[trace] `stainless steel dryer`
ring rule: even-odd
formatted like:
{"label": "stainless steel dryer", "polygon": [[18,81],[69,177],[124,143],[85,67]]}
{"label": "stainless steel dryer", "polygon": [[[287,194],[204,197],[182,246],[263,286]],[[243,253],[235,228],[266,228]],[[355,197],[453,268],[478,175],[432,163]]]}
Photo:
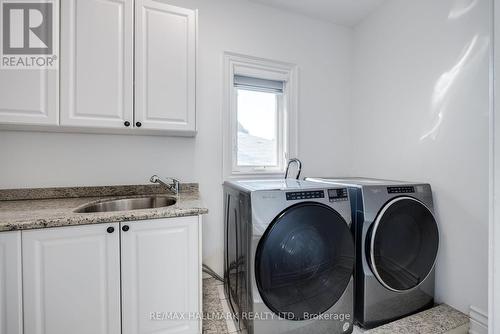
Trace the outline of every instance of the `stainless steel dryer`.
{"label": "stainless steel dryer", "polygon": [[224,183],[225,215],[225,293],[237,318],[239,327],[245,332],[259,334],[298,333],[317,334],[352,333],[352,274],[354,266],[354,244],[350,229],[351,219],[347,187],[327,186],[300,180],[276,180],[254,181],[242,180]]}
{"label": "stainless steel dryer", "polygon": [[356,259],[354,293],[354,312],[355,322],[365,328],[372,328],[433,306],[434,302],[434,268],[438,250],[439,240],[438,227],[434,216],[432,194],[430,185],[426,184],[359,178],[308,178],[307,180],[335,186],[348,186],[351,203],[356,250]]}

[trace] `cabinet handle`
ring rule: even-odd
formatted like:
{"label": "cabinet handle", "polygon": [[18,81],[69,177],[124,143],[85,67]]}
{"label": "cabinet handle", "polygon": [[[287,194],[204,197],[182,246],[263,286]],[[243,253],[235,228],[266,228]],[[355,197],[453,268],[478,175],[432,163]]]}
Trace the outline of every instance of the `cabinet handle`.
{"label": "cabinet handle", "polygon": [[136,127],[141,127],[142,125],[142,123],[140,122],[136,122]]}
{"label": "cabinet handle", "polygon": [[127,128],[128,127],[130,126],[130,122],[129,121],[125,121],[124,124]]}
{"label": "cabinet handle", "polygon": [[123,231],[126,232],[129,230],[129,226],[128,225],[124,225],[122,228]]}
{"label": "cabinet handle", "polygon": [[114,231],[114,227],[108,227],[107,230],[108,233],[113,233]]}

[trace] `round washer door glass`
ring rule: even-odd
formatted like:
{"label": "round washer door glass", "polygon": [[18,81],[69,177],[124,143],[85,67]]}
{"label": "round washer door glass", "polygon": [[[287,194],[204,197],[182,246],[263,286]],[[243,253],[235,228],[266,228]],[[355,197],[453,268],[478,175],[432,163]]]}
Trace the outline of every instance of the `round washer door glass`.
{"label": "round washer door glass", "polygon": [[439,240],[437,224],[430,210],[422,202],[410,197],[399,197],[386,204],[375,221],[370,239],[369,260],[373,271],[379,282],[392,291],[404,291],[416,287],[422,283],[432,270],[437,255]]}
{"label": "round washer door glass", "polygon": [[290,320],[302,320],[312,316],[322,314],[333,306],[340,298],[350,282],[354,264],[354,248],[352,235],[346,222],[336,211],[325,205],[311,202],[304,202],[291,207],[282,212],[270,225],[258,244],[255,262],[255,273],[257,285],[261,296],[266,305],[274,312],[283,318]]}

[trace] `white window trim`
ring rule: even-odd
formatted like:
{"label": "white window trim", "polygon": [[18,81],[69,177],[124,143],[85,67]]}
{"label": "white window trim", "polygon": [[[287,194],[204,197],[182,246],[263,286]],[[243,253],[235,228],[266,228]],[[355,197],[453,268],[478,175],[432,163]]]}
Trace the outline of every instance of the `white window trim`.
{"label": "white window trim", "polygon": [[293,64],[232,53],[224,52],[223,114],[223,179],[259,177],[266,178],[282,176],[286,167],[282,158],[277,168],[243,168],[237,172],[234,160],[236,143],[236,113],[232,112],[236,107],[236,98],[234,82],[234,74],[250,76],[273,80],[285,80],[284,97],[279,103],[283,103],[283,114],[279,116],[283,118],[286,125],[284,134],[279,134],[284,141],[283,147],[284,151],[279,153],[287,159],[297,156],[298,152],[298,74],[297,66]]}

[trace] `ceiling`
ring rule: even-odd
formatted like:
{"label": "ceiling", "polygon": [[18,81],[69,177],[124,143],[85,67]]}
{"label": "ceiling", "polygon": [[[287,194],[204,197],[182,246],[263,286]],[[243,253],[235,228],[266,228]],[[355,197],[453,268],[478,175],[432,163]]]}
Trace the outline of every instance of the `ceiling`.
{"label": "ceiling", "polygon": [[352,27],[361,21],[386,0],[250,0],[250,1],[259,3],[305,15],[315,18],[326,20],[335,23]]}

